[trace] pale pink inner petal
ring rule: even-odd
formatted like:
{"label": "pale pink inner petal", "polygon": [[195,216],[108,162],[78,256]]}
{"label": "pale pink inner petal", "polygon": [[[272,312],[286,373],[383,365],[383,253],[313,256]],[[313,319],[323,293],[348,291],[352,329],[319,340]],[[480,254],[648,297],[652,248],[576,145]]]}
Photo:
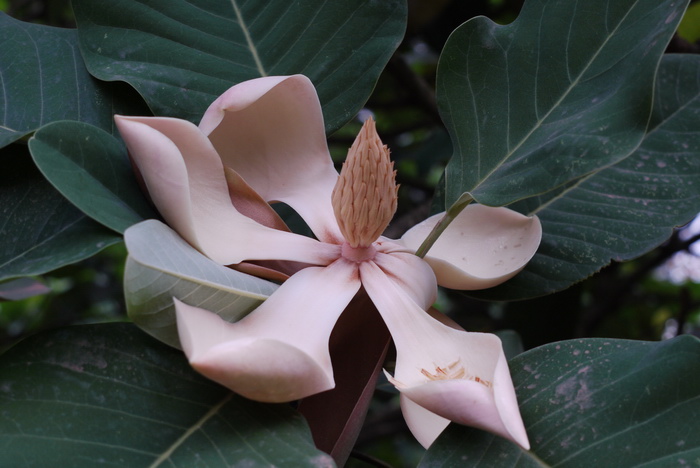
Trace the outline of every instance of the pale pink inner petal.
{"label": "pale pink inner petal", "polygon": [[232,205],[222,163],[208,139],[192,124],[183,120],[168,118],[114,117],[132,157],[139,168],[152,199],[168,224],[190,243],[215,261],[222,264],[232,264],[247,260],[266,260],[270,259],[291,260],[314,264],[326,264],[339,256],[339,246],[321,243],[307,237],[266,227],[239,213]]}
{"label": "pale pink inner petal", "polygon": [[331,332],[338,318],[360,287],[356,264],[341,259],[325,268],[309,267],[295,274],[256,310],[235,324],[225,322],[212,313],[176,301],[180,339],[184,349],[194,368],[204,375],[251,399],[270,402],[290,401],[333,388],[334,382],[328,344]]}
{"label": "pale pink inner petal", "polygon": [[[540,243],[542,232],[538,217],[528,217],[504,207],[495,208],[477,204],[473,204],[466,207],[447,228],[428,252],[425,259],[433,268],[441,286],[456,289],[469,290],[489,288],[501,283],[518,273],[533,257]],[[445,213],[440,213],[429,218],[410,229],[400,239],[415,252]]]}
{"label": "pale pink inner petal", "polygon": [[225,164],[237,172],[268,202],[278,201],[286,203],[299,213],[319,239],[326,242],[338,242],[341,238],[331,204],[331,194],[338,176],[328,151],[321,108],[313,84],[301,74],[288,77],[271,77],[248,81],[233,87],[216,100],[204,115],[200,127],[208,136]]}
{"label": "pale pink inner petal", "polygon": [[378,252],[373,262],[393,281],[395,285],[402,288],[404,292],[410,296],[422,309],[427,310],[435,301],[437,297],[437,284],[434,272],[426,262],[411,253],[397,252],[387,254]]}

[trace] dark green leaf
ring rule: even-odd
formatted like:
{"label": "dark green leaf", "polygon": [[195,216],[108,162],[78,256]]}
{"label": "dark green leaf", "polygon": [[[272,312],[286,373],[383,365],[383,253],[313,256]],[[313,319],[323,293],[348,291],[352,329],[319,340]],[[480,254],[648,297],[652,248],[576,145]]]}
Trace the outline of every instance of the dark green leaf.
{"label": "dark green leaf", "polygon": [[121,237],[87,218],[52,187],[37,170],[25,148],[19,145],[3,149],[2,161],[10,170],[0,171],[0,281],[16,277],[38,275],[89,257],[110,245],[120,241]]}
{"label": "dark green leaf", "polygon": [[524,201],[514,206],[520,211],[538,215],[543,225],[543,241],[537,254],[522,273],[502,286],[483,292],[479,297],[516,299],[536,296],[563,289],[595,272],[613,260],[630,260],[656,247],[669,237],[673,228],[686,223],[698,212],[700,204],[700,78],[700,55],[668,55],[662,61],[657,80],[654,108],[647,135],[638,150],[616,165],[580,180],[565,189]]}
{"label": "dark green leaf", "polygon": [[141,93],[155,114],[185,118],[197,123],[211,102],[232,85],[249,79],[270,75],[305,74],[316,84],[323,107],[328,132],[337,129],[359,110],[371,92],[381,71],[402,38],[406,20],[406,6],[403,0],[337,2],[326,0],[295,2],[272,0],[264,2],[240,0],[172,0],[157,4],[143,0],[115,0],[108,2],[89,0],[73,0],[82,50],[91,74],[107,81],[121,80],[130,83]]}
{"label": "dark green leaf", "polygon": [[303,419],[287,405],[267,405],[246,400],[207,380],[192,371],[182,353],[159,343],[138,330],[134,325],[121,323],[72,327],[35,336],[20,343],[0,357],[0,450],[4,466],[25,467],[78,467],[115,466],[135,468],[146,467],[206,467],[334,466],[330,457],[314,448],[309,431]]}
{"label": "dark green leaf", "polygon": [[[79,53],[77,31],[26,23],[13,19],[0,11],[0,107],[2,114],[0,121],[0,146],[4,146],[24,136],[45,124],[55,120],[77,120],[91,123],[112,133],[116,132],[112,119],[114,113],[125,112],[125,106],[134,104],[133,94],[128,94],[125,86],[117,87],[99,82],[90,76]],[[118,91],[120,100],[114,100],[111,93]]]}
{"label": "dark green leaf", "polygon": [[128,227],[146,218],[152,218],[157,216],[148,203],[138,186],[124,147],[117,139],[100,129],[84,123],[68,121],[62,121],[49,124],[39,129],[29,142],[29,148],[36,164],[48,180],[69,200],[86,214],[104,225],[121,233]]}
{"label": "dark green leaf", "polygon": [[564,0],[530,0],[525,3],[517,20],[510,25],[500,26],[483,17],[471,19],[451,35],[441,55],[438,72],[438,97],[441,114],[449,130],[455,150],[446,172],[446,207],[450,206],[467,191],[479,202],[489,205],[505,205],[517,200],[542,193],[620,160],[635,149],[643,137],[651,108],[654,77],[659,60],[687,5],[688,0],[590,0],[583,2]]}
{"label": "dark green leaf", "polygon": [[697,429],[700,407],[700,340],[689,335],[663,342],[640,342],[624,340],[594,339],[574,340],[550,344],[517,356],[509,363],[532,449],[528,452],[505,440],[478,430],[452,425],[432,446],[420,464],[421,468],[444,467],[557,467],[566,468],[613,467],[617,468],[634,467],[662,468],[674,466],[693,466],[700,458],[700,433]]}

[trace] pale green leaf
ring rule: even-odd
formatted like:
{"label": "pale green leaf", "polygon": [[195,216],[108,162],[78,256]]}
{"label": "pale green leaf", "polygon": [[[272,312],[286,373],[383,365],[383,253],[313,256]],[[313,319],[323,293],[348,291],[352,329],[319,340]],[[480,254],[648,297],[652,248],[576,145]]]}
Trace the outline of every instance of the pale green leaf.
{"label": "pale green leaf", "polygon": [[148,220],[131,227],[125,232],[125,241],[129,252],[124,279],[128,313],[131,319],[143,329],[160,340],[172,346],[179,346],[173,302],[173,296],[190,305],[203,308],[219,315],[227,321],[235,321],[246,315],[274,292],[278,285],[216,264],[188,244],[170,228],[156,220]]}

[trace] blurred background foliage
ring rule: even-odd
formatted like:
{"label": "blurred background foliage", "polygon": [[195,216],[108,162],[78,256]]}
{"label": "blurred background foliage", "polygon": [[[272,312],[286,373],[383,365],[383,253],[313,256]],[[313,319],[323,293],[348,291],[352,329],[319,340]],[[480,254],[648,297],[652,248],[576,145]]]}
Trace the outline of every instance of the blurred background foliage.
{"label": "blurred background foliage", "polygon": [[[446,291],[441,294],[437,305],[465,328],[474,331],[516,330],[520,340],[511,336],[506,342],[513,349],[528,349],[550,342],[579,337],[602,337],[653,340],[667,339],[682,333],[700,335],[700,248],[695,245],[700,236],[700,222],[694,222],[677,230],[667,242],[642,257],[630,262],[612,264],[587,280],[557,294],[517,303],[491,303],[475,300],[460,292]],[[431,200],[452,150],[449,138],[441,123],[435,100],[435,77],[439,53],[452,30],[471,17],[484,15],[503,25],[516,18],[523,0],[409,0],[409,22],[406,37],[381,77],[365,111],[374,115],[383,140],[391,148],[401,186],[398,213],[387,234],[394,238],[431,212]],[[126,320],[121,281],[126,250],[120,243],[85,261],[54,271],[41,278],[28,278],[0,284],[0,351],[24,336],[46,329],[78,323]],[[405,429],[391,386],[382,384],[368,416],[368,423],[358,442],[358,450],[347,466],[413,466],[423,453]],[[74,27],[69,0],[0,0],[0,9],[21,20],[60,27]],[[668,49],[675,53],[700,53],[700,0],[692,3]],[[357,118],[330,137],[330,147],[335,160],[340,163],[361,125]]]}

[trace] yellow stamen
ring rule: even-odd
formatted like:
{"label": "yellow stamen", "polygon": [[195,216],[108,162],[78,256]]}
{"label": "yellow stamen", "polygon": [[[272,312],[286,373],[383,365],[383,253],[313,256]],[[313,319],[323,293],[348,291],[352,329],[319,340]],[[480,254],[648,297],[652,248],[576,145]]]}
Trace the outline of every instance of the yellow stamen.
{"label": "yellow stamen", "polygon": [[338,180],[332,194],[332,206],[342,234],[352,248],[362,248],[370,246],[383,232],[391,220],[396,210],[398,188],[395,182],[395,174],[387,146],[382,143],[376,131],[374,120],[370,117],[366,121],[349,151]]}

